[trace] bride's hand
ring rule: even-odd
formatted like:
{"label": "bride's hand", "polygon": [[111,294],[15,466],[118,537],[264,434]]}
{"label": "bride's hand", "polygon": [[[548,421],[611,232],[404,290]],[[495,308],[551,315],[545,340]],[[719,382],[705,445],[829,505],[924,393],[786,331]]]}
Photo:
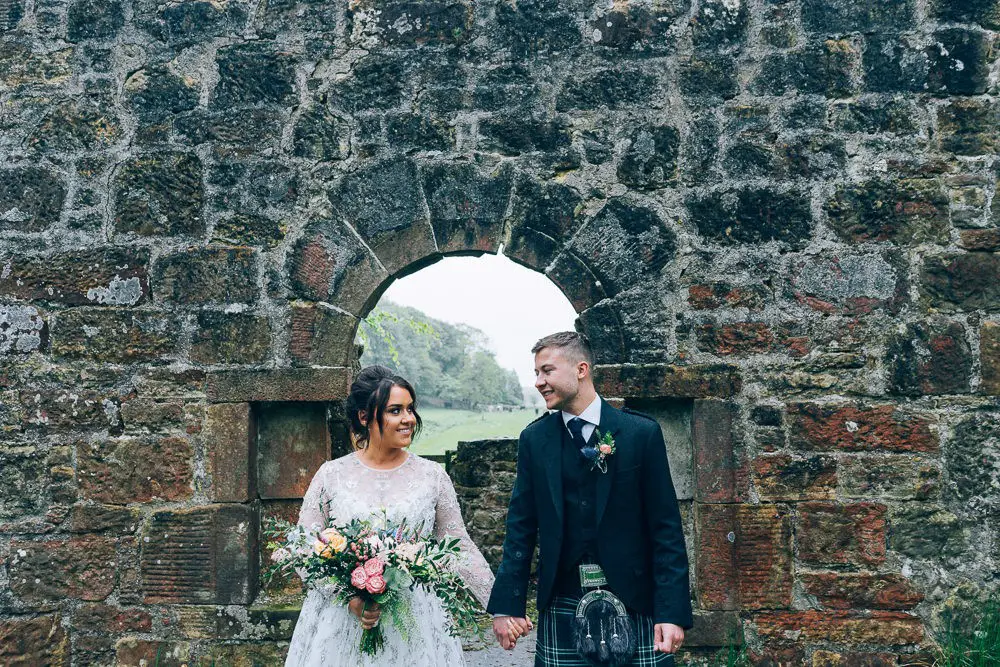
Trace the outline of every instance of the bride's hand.
{"label": "bride's hand", "polygon": [[364,609],[365,602],[359,597],[354,597],[349,602],[348,606],[350,611],[359,618],[363,629],[368,630],[372,628],[377,624],[381,614],[381,610],[378,604],[374,603],[366,609]]}

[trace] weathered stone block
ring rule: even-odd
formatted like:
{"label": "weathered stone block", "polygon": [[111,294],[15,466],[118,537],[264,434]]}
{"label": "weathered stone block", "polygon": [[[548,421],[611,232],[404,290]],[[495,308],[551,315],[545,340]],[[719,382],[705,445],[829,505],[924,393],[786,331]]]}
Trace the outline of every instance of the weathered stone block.
{"label": "weathered stone block", "polygon": [[840,255],[833,257],[805,258],[791,265],[790,290],[792,296],[815,310],[825,313],[864,314],[882,310],[894,313],[898,311],[905,301],[905,270],[898,256],[877,253],[862,255]]}
{"label": "weathered stone block", "polygon": [[296,60],[291,53],[280,51],[265,43],[252,43],[245,45],[237,45],[220,49],[217,56],[219,79],[213,94],[213,105],[218,108],[258,104],[284,104],[292,101],[296,95],[295,72]]}
{"label": "weathered stone block", "polygon": [[890,518],[889,546],[891,550],[912,558],[924,559],[939,562],[944,558],[950,558],[964,555],[969,547],[968,540],[968,531],[963,525],[960,519],[950,512],[930,503],[906,503],[895,509]]}
{"label": "weathered stone block", "polygon": [[878,32],[896,29],[903,30],[910,28],[915,20],[915,6],[913,0],[887,0],[876,3],[869,3],[862,0],[803,0],[802,20],[808,30],[825,34],[843,34],[853,32]]}
{"label": "weathered stone block", "polygon": [[298,297],[313,301],[326,301],[358,316],[376,304],[370,302],[374,294],[382,294],[379,285],[390,277],[376,259],[348,229],[331,219],[320,218],[312,222],[289,256],[287,264],[292,291]]}
{"label": "weathered stone block", "polygon": [[980,357],[982,373],[982,380],[979,391],[991,395],[1000,395],[1000,323],[992,322],[984,322],[980,331]]}
{"label": "weathered stone block", "polygon": [[72,71],[70,60],[74,52],[73,47],[35,53],[30,44],[22,41],[7,41],[3,52],[0,56],[0,81],[7,86],[15,88],[29,86],[60,86],[66,82]]}
{"label": "weathered stone block", "polygon": [[1000,143],[1000,106],[990,100],[972,99],[954,99],[947,105],[937,108],[938,136],[942,150],[960,155],[974,156],[994,153]]}
{"label": "weathered stone block", "polygon": [[857,89],[857,75],[861,62],[860,52],[856,44],[846,39],[838,40],[828,39],[821,43],[814,43],[795,51],[770,55],[763,62],[760,73],[751,85],[752,89],[765,94],[780,95],[790,91],[797,91],[804,94],[819,94],[834,98],[850,97]]}
{"label": "weathered stone block", "polygon": [[705,284],[696,284],[688,287],[687,303],[694,310],[713,310],[721,308],[739,308],[744,307],[751,311],[760,311],[769,296],[767,289],[761,284],[747,285],[736,285],[726,282],[713,282]]}
{"label": "weathered stone block", "polygon": [[28,145],[42,152],[56,154],[63,152],[96,150],[106,148],[119,139],[122,132],[120,121],[106,108],[89,101],[75,101],[54,106],[39,126],[34,128],[27,141]]}
{"label": "weathered stone block", "polygon": [[42,390],[27,390],[19,392],[19,401],[23,407],[21,418],[24,425],[54,431],[88,428],[109,429],[113,432],[120,430],[119,396],[117,391],[68,388],[47,388]]}
{"label": "weathered stone block", "polygon": [[707,399],[694,400],[691,418],[691,437],[695,461],[694,470],[697,501],[705,503],[739,502],[746,499],[746,476],[734,448],[733,422],[735,414],[735,406],[727,401]]}
{"label": "weathered stone block", "polygon": [[95,38],[102,39],[113,38],[124,24],[124,14],[122,6],[119,2],[103,0],[79,0],[70,6],[67,12],[67,41],[74,42]]}
{"label": "weathered stone block", "polygon": [[330,200],[343,218],[349,220],[389,272],[394,273],[436,251],[432,230],[425,216],[420,182],[415,163],[406,159],[391,159],[362,169],[344,178],[339,188],[329,193]]}
{"label": "weathered stone block", "polygon": [[538,120],[524,117],[519,114],[493,116],[480,122],[479,126],[480,138],[478,145],[482,150],[509,155],[515,155],[539,151],[549,152],[568,147],[572,141],[567,122],[562,117],[551,120]]}
{"label": "weathered stone block", "polygon": [[929,65],[928,53],[922,44],[910,36],[902,36],[894,34],[882,35],[877,34],[867,37],[863,60],[865,87],[868,91],[885,93],[906,92],[916,93],[924,91],[927,84]]}
{"label": "weathered stone block", "polygon": [[946,312],[958,312],[982,309],[989,311],[1000,310],[1000,281],[996,280],[1000,272],[1000,255],[989,253],[963,253],[932,256],[925,259],[921,274],[922,294],[926,303],[936,310]]}
{"label": "weathered stone block", "polygon": [[497,38],[500,44],[509,48],[515,57],[533,56],[542,54],[555,53],[571,50],[580,44],[581,36],[574,13],[562,3],[556,0],[528,0],[524,2],[515,2],[505,0],[496,7]]}
{"label": "weathered stone block", "polygon": [[0,445],[0,522],[43,512],[47,501],[43,489],[47,486],[48,480],[46,461],[35,446],[29,445],[19,446],[11,444]]}
{"label": "weathered stone block", "polygon": [[213,502],[247,502],[256,497],[256,420],[248,403],[210,404],[206,410],[205,433],[205,448],[207,453],[208,471],[212,478],[209,496]]}
{"label": "weathered stone block", "polygon": [[685,139],[680,158],[680,170],[683,180],[690,184],[705,184],[713,182],[713,177],[718,173],[715,164],[717,159],[720,130],[718,122],[713,115],[707,114],[692,119],[689,126],[689,131]]}
{"label": "weathered stone block", "polygon": [[[510,244],[507,253],[512,258],[535,268],[542,269],[550,263],[558,251],[556,243],[568,239],[580,224],[579,216],[583,208],[582,198],[574,189],[564,185],[538,182],[527,178],[518,181],[511,222],[512,226]],[[533,233],[541,233],[540,237]]]}
{"label": "weathered stone block", "polygon": [[193,362],[205,364],[258,364],[263,362],[269,357],[271,340],[268,318],[250,313],[231,313],[216,311],[202,311],[197,315],[197,328],[194,333],[189,357]]}
{"label": "weathered stone block", "polygon": [[67,310],[52,318],[51,348],[54,355],[60,357],[119,363],[156,360],[169,355],[176,349],[179,331],[176,317],[170,314],[142,310],[83,307]]}
{"label": "weathered stone block", "polygon": [[230,216],[219,220],[215,226],[212,241],[227,245],[256,246],[272,249],[281,243],[288,229],[288,224],[279,220],[265,216],[237,212]]}
{"label": "weathered stone block", "polygon": [[355,63],[351,69],[351,76],[343,81],[331,87],[331,106],[352,113],[368,110],[373,111],[383,111],[397,106],[401,100],[405,84],[412,65],[410,53],[405,51],[398,54],[373,53]]}
{"label": "weathered stone block", "polygon": [[969,95],[980,94],[986,91],[990,66],[993,56],[992,40],[982,31],[971,31],[961,27],[937,31],[932,38],[933,45],[928,48],[929,61],[928,86],[929,90],[946,95]]}
{"label": "weathered stone block", "polygon": [[655,211],[618,200],[612,200],[573,237],[570,248],[583,259],[600,282],[602,288],[609,296],[613,296],[646,280],[655,280],[669,261],[673,259],[677,244],[675,235]]}
{"label": "weathered stone block", "polygon": [[172,125],[181,143],[195,147],[212,141],[214,153],[223,157],[251,155],[267,146],[276,144],[280,138],[282,118],[276,110],[255,108],[254,109],[232,110],[228,109],[217,112],[198,110],[178,116],[173,121]]}
{"label": "weathered stone block", "polygon": [[266,499],[303,497],[314,474],[324,462],[330,458],[331,440],[325,405],[304,403],[296,405],[277,405],[262,406],[258,414],[258,429],[257,469],[259,496]]}
{"label": "weathered stone block", "polygon": [[354,354],[354,335],[359,324],[357,318],[322,304],[309,305],[293,303],[291,313],[291,336],[289,351],[292,358],[298,365],[348,366]]}
{"label": "weathered stone block", "polygon": [[472,19],[472,5],[468,2],[449,0],[418,2],[407,0],[380,1],[369,0],[350,5],[347,17],[350,23],[353,40],[367,46],[374,37],[387,44],[404,46],[461,44],[469,39]]}
{"label": "weathered stone block", "polygon": [[115,175],[115,230],[120,233],[134,232],[142,236],[198,235],[204,231],[205,223],[202,211],[204,196],[201,160],[195,155],[190,153],[164,152],[129,159]]}
{"label": "weathered stone block", "polygon": [[42,615],[31,618],[21,617],[0,620],[0,661],[12,667],[31,667],[37,665],[49,665],[53,667],[68,667],[71,663],[71,653],[70,638],[61,624],[61,617],[57,615]]}
{"label": "weathered stone block", "polygon": [[38,167],[21,167],[2,170],[0,174],[0,229],[10,229],[28,232],[36,232],[41,231],[59,220],[66,194],[66,188],[61,179],[54,173]]}
{"label": "weathered stone block", "polygon": [[475,108],[490,111],[496,111],[510,107],[529,108],[535,104],[538,94],[538,87],[530,69],[524,63],[504,63],[484,73],[477,82],[473,91],[472,101]]}
{"label": "weathered stone block", "polygon": [[932,459],[920,456],[892,455],[875,457],[850,457],[841,459],[838,475],[840,494],[847,498],[871,498],[913,500],[923,500],[940,495],[940,466]]}
{"label": "weathered stone block", "polygon": [[874,567],[884,562],[886,553],[886,506],[876,503],[839,504],[832,502],[810,502],[799,504],[796,534],[799,560],[811,566],[849,566]]}
{"label": "weathered stone block", "polygon": [[185,500],[193,495],[193,449],[189,439],[181,437],[146,438],[121,437],[77,443],[78,483],[83,496],[91,500],[114,504],[127,504],[135,502],[147,502],[155,498],[168,501]]}
{"label": "weathered stone block", "polygon": [[764,353],[771,350],[776,341],[775,334],[767,324],[760,322],[739,322],[730,324],[705,324],[698,327],[697,334],[699,345],[703,350],[722,356]]}
{"label": "weathered stone block", "polygon": [[143,302],[149,295],[148,269],[149,252],[143,249],[130,250],[116,247],[108,247],[38,256],[12,256],[7,259],[0,275],[0,294],[10,295],[18,299],[51,301],[71,305],[86,305],[90,304],[132,306]]}
{"label": "weathered stone block", "polygon": [[755,487],[761,499],[767,501],[827,500],[835,498],[837,486],[837,461],[831,456],[812,456],[805,458],[794,458],[787,455],[759,456],[753,463]]}
{"label": "weathered stone block", "polygon": [[149,640],[130,637],[126,637],[118,640],[115,645],[115,667],[145,667],[150,664],[159,667],[185,667],[190,661],[192,650],[189,642],[182,642],[158,640]]}
{"label": "weathered stone block", "polygon": [[738,191],[690,197],[686,203],[692,219],[700,234],[713,241],[725,245],[774,241],[785,243],[795,248],[803,246],[811,234],[811,214],[808,198],[805,194],[794,191],[781,192],[765,189],[748,189]]}
{"label": "weathered stone block", "polygon": [[156,512],[150,517],[148,527],[144,532],[140,562],[144,600],[147,604],[178,603],[211,604],[250,604],[256,595],[258,524],[257,512],[252,506],[227,504],[173,511]]}
{"label": "weathered stone block", "polygon": [[23,0],[15,0],[7,5],[3,11],[0,11],[0,33],[5,33],[16,28],[18,24],[23,17],[24,13],[24,4]]}
{"label": "weathered stone block", "polygon": [[[234,667],[255,667],[259,665],[269,665],[284,664],[288,648],[281,644],[252,642],[254,643],[246,643],[211,645],[195,664],[199,667],[214,667],[218,665],[230,665]],[[419,7],[423,3],[413,3]]]}
{"label": "weathered stone block", "polygon": [[923,395],[966,393],[970,390],[973,360],[965,329],[961,323],[937,319],[907,325],[905,333],[894,337],[889,343],[886,360],[890,373],[890,387],[893,392],[903,395]]}
{"label": "weathered stone block", "polygon": [[190,304],[202,303],[215,301],[224,303],[241,302],[250,303],[255,302],[259,291],[257,275],[257,261],[256,252],[249,248],[199,248],[193,247],[180,252],[166,255],[160,258],[154,267],[152,282],[159,300]]}
{"label": "weathered stone block", "polygon": [[825,205],[830,226],[844,239],[857,243],[871,240],[904,243],[947,242],[949,229],[948,198],[936,181],[928,179],[906,179],[889,182],[875,180],[855,185],[841,185]]}
{"label": "weathered stone block", "polygon": [[562,252],[557,258],[543,273],[555,284],[570,302],[576,312],[583,312],[607,298],[607,294],[600,282],[585,262],[574,254],[570,252]]}
{"label": "weathered stone block", "polygon": [[85,537],[66,540],[54,540],[39,542],[27,542],[13,541],[10,546],[10,558],[8,562],[11,591],[25,602],[37,604],[47,601],[71,598],[86,600],[102,600],[113,591],[117,577],[115,543],[113,539],[98,537]]}
{"label": "weathered stone block", "polygon": [[695,56],[683,63],[679,77],[679,85],[683,94],[694,97],[701,96],[713,98],[731,99],[740,93],[737,60],[731,56],[708,55]]}
{"label": "weathered stone block", "polygon": [[791,523],[787,508],[775,505],[725,505],[699,504],[697,508],[697,581],[702,608],[714,610],[781,608],[791,605],[792,581],[791,542]]}
{"label": "weathered stone block", "polygon": [[913,100],[898,98],[884,100],[879,98],[871,99],[867,98],[833,105],[829,111],[830,121],[833,127],[844,132],[872,134],[886,133],[896,135],[912,135],[918,132],[920,125],[917,105]]}
{"label": "weathered stone block", "polygon": [[427,115],[407,113],[395,113],[386,117],[386,137],[390,146],[407,152],[420,151],[448,151],[455,145],[455,131],[453,127],[443,120]]}
{"label": "weathered stone block", "polygon": [[787,407],[790,425],[790,444],[793,448],[816,451],[854,451],[881,450],[897,452],[935,452],[938,448],[938,437],[927,418],[902,412],[894,405],[866,407],[855,404],[790,403]]}
{"label": "weathered stone block", "polygon": [[655,99],[659,83],[654,75],[640,69],[622,67],[603,69],[566,80],[556,99],[556,109],[561,112],[575,110],[595,110],[604,107],[608,109],[622,109],[649,103]]}
{"label": "weathered stone block", "polygon": [[[959,246],[970,251],[995,251],[1000,250],[1000,229],[993,228],[991,229],[968,229],[960,231],[960,235]],[[1000,202],[996,197],[994,200],[994,207],[1000,207]]]}
{"label": "weathered stone block", "polygon": [[702,398],[710,397],[725,398],[732,396],[740,391],[742,384],[737,367],[726,365],[708,365],[674,366],[662,364],[634,365],[598,365],[594,369],[595,384],[601,396],[614,397],[634,397],[655,398],[659,397]]}
{"label": "weathered stone block", "polygon": [[864,573],[801,573],[800,579],[807,593],[816,596],[821,604],[830,609],[869,609],[902,610],[913,609],[924,597],[907,578],[895,574],[886,574],[876,575]]}
{"label": "weathered stone block", "polygon": [[741,45],[745,41],[749,25],[749,12],[747,4],[743,2],[725,2],[725,0],[708,0],[699,5],[690,22],[692,42],[696,49],[711,50]]}
{"label": "weathered stone block", "polygon": [[809,610],[805,611],[786,611],[764,612],[753,617],[759,636],[778,639],[794,636],[800,641],[826,641],[847,644],[903,645],[918,644],[924,639],[924,627],[920,618],[901,612],[885,611],[863,612]]}
{"label": "weathered stone block", "polygon": [[[195,108],[199,100],[199,91],[195,81],[184,77],[174,72],[167,65],[154,65],[131,74],[125,81],[124,86],[125,99],[143,123],[152,124],[161,122],[170,116]],[[188,5],[197,3],[182,3]]]}
{"label": "weathered stone block", "polygon": [[350,374],[348,368],[306,368],[259,370],[238,370],[213,372],[208,377],[206,395],[211,402],[301,401],[331,401],[344,399],[347,394]]}
{"label": "weathered stone block", "polygon": [[228,3],[221,5],[205,0],[194,0],[186,2],[157,6],[155,15],[152,11],[136,12],[137,17],[149,32],[173,46],[180,46],[209,41],[213,38],[227,36],[234,38],[241,34],[247,22],[248,16],[247,3]]}
{"label": "weathered stone block", "polygon": [[510,170],[502,168],[491,173],[483,173],[470,164],[433,164],[422,168],[423,186],[438,249],[442,252],[478,250],[495,252],[502,241],[504,231],[503,222],[511,194],[512,174]]}
{"label": "weathered stone block", "polygon": [[996,30],[1000,27],[1000,3],[996,0],[965,0],[961,2],[953,2],[949,0],[932,0],[930,7],[930,14],[942,22],[977,23],[984,27]]}
{"label": "weathered stone block", "polygon": [[0,356],[15,354],[28,354],[42,350],[46,347],[48,339],[48,328],[43,314],[36,308],[31,306],[11,305],[0,304]]}
{"label": "weathered stone block", "polygon": [[350,129],[343,120],[318,105],[303,112],[295,126],[293,133],[293,151],[296,156],[311,158],[321,161],[341,160],[347,157],[350,149]]}
{"label": "weathered stone block", "polygon": [[637,130],[632,136],[628,147],[622,156],[617,172],[619,180],[630,187],[642,190],[660,188],[675,180],[677,175],[677,161],[679,150],[680,134],[676,128],[671,126],[647,126]]}
{"label": "weathered stone block", "polygon": [[125,609],[107,604],[95,603],[83,605],[76,609],[71,619],[71,624],[74,629],[105,634],[140,633],[149,632],[152,628],[153,616],[140,608]]}
{"label": "weathered stone block", "polygon": [[73,533],[107,533],[118,536],[123,536],[135,533],[142,520],[141,512],[138,507],[126,508],[118,506],[90,504],[74,504],[68,522],[68,530]]}
{"label": "weathered stone block", "polygon": [[995,413],[974,413],[957,423],[944,451],[944,460],[947,483],[945,487],[945,500],[953,510],[975,516],[1000,517],[1000,498],[996,493],[1000,480],[1000,416]]}

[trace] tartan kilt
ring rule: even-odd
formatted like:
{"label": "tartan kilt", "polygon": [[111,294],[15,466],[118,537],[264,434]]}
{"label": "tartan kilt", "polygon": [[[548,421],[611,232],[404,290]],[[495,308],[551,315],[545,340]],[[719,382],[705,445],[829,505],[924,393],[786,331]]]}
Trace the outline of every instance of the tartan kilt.
{"label": "tartan kilt", "polygon": [[[555,596],[549,607],[540,613],[534,667],[591,667],[589,663],[579,656],[572,644],[572,625],[580,596]],[[629,614],[636,629],[637,637],[637,651],[628,665],[635,667],[660,666],[674,666],[673,655],[656,652],[654,648],[654,624],[651,617],[637,614],[629,609]]]}

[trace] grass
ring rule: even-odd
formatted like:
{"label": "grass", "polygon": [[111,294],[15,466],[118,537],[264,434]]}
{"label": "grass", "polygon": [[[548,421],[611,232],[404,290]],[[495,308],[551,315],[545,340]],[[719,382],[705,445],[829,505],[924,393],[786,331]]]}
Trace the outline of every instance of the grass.
{"label": "grass", "polygon": [[421,408],[420,412],[424,426],[423,431],[412,446],[410,450],[419,455],[441,455],[447,450],[455,450],[457,441],[462,441],[504,437],[517,437],[523,428],[538,416],[534,410],[521,410],[513,412],[486,412],[433,408]]}
{"label": "grass", "polygon": [[986,602],[976,618],[959,621],[955,619],[938,639],[940,648],[935,663],[936,667],[992,667],[1000,664],[1000,597]]}

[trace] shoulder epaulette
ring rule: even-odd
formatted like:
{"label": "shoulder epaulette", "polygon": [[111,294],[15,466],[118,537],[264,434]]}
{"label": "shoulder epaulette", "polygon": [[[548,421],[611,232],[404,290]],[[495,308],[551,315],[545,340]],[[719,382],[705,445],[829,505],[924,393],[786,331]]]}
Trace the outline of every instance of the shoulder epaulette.
{"label": "shoulder epaulette", "polygon": [[621,410],[626,413],[630,414],[658,423],[654,417],[627,407],[620,408]]}

